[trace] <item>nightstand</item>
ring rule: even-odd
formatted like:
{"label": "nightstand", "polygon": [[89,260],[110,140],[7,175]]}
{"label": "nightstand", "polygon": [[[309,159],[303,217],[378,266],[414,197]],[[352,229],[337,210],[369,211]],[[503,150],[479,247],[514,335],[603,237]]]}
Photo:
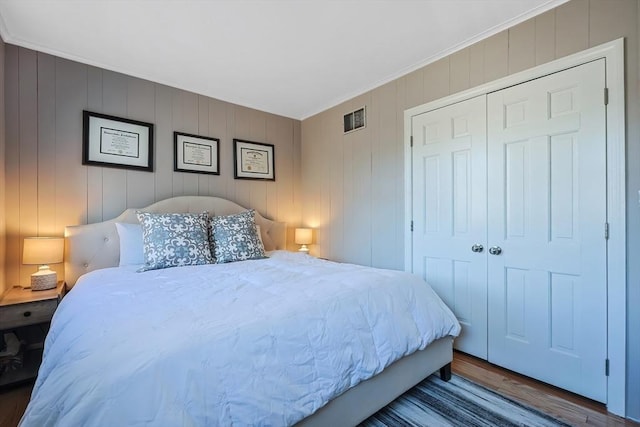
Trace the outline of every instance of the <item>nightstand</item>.
{"label": "nightstand", "polygon": [[[0,299],[0,356],[0,379],[0,387],[15,384],[35,378],[41,361],[43,345],[53,315],[59,303],[66,292],[66,285],[65,281],[59,281],[56,288],[42,291],[35,291],[17,286],[7,290]],[[16,356],[9,351],[9,345],[16,345],[16,338],[20,343],[20,352]],[[10,340],[4,340],[4,333],[13,333]],[[12,368],[7,368],[10,364]]]}

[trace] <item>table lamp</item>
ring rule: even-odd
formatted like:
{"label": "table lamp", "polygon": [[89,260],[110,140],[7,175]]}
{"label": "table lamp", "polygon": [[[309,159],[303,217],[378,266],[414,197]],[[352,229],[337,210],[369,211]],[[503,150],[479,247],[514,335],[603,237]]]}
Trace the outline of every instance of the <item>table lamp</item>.
{"label": "table lamp", "polygon": [[294,239],[296,244],[300,244],[301,246],[299,252],[309,253],[307,245],[312,243],[312,238],[313,230],[310,228],[295,228],[295,237]]}
{"label": "table lamp", "polygon": [[31,275],[31,289],[34,291],[51,289],[56,287],[57,283],[57,275],[55,271],[51,271],[48,264],[59,263],[63,262],[64,238],[36,237],[24,238],[23,257],[23,264],[30,265],[40,265],[38,272]]}

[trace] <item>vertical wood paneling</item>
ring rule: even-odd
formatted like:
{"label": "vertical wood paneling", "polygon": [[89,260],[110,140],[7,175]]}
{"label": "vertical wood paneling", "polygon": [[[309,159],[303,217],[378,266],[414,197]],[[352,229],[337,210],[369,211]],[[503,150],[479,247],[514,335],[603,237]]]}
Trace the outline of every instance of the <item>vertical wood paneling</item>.
{"label": "vertical wood paneling", "polygon": [[[103,176],[103,167],[87,167],[87,217],[89,223],[94,222],[102,221],[103,217],[103,189],[104,185]],[[88,67],[87,80],[87,110],[93,112],[99,112],[103,111],[103,104],[102,93],[103,87],[102,70],[94,67]],[[45,108],[43,114],[49,112],[54,115],[55,109],[51,108]],[[55,73],[51,77],[55,82]],[[55,135],[55,131],[50,134]],[[47,177],[46,173],[43,177]],[[41,68],[41,75],[43,70]]]}
{"label": "vertical wood paneling", "polygon": [[[365,127],[364,130],[352,133],[353,139],[352,151],[353,167],[352,171],[353,193],[353,220],[352,229],[355,233],[355,238],[347,241],[356,255],[354,259],[358,264],[371,265],[371,255],[372,209],[371,202],[372,198],[371,189],[372,170],[371,165],[371,127]],[[368,93],[355,99],[353,104],[353,110],[362,105],[370,106],[371,102],[370,94]]]}
{"label": "vertical wood paneling", "polygon": [[[55,223],[56,235],[62,235],[65,225],[83,223],[87,222],[87,174],[86,167],[81,164],[82,138],[82,110],[86,108],[87,102],[87,67],[77,63],[55,58],[55,157],[48,161],[55,161],[55,176],[51,178],[55,183]],[[64,267],[60,264],[54,267],[62,273]],[[21,214],[20,222],[26,220]],[[28,281],[28,274],[23,280]]]}
{"label": "vertical wood paneling", "polygon": [[[6,112],[0,119],[9,123],[0,136],[0,168],[2,204],[0,246],[8,248],[0,268],[0,286],[19,283],[27,284],[34,267],[21,265],[21,248],[24,237],[39,235],[63,235],[64,226],[111,219],[129,207],[141,207],[173,195],[192,194],[215,194],[255,208],[277,220],[293,221],[295,227],[300,222],[300,178],[301,134],[299,121],[249,109],[132,77],[12,46],[7,46],[3,64]],[[155,169],[154,173],[82,165],[82,112],[86,110],[155,123]],[[244,200],[236,200],[231,139],[237,135],[252,140],[272,143],[276,146],[277,182],[246,182]],[[173,129],[221,138],[221,177],[173,172]],[[64,277],[61,264],[52,266]],[[233,111],[240,111],[238,119],[234,116]]]}
{"label": "vertical wood paneling", "polygon": [[[249,109],[241,106],[234,106],[234,128],[235,130],[233,138],[254,141],[251,137],[251,122],[252,118]],[[252,182],[249,180],[235,180],[235,196],[239,203],[246,206],[250,205],[251,197],[251,186]],[[233,141],[230,140],[231,149],[233,150]]]}
{"label": "vertical wood paneling", "polygon": [[398,199],[400,195],[395,191],[398,183],[403,181],[403,171],[397,168],[398,164],[395,160],[398,155],[394,142],[396,135],[396,85],[392,82],[375,90],[372,95],[372,106],[376,107],[374,116],[370,116],[372,131],[375,135],[372,150],[372,222],[374,229],[372,233],[372,264],[384,268],[396,268],[403,263],[401,255],[402,249],[401,240],[396,238],[396,224],[402,221],[402,213],[398,208]]}
{"label": "vertical wood paneling", "polygon": [[540,15],[535,18],[535,41],[536,65],[542,64],[551,61],[555,59],[555,30],[555,10],[551,10]]}
{"label": "vertical wood paneling", "polygon": [[450,93],[456,93],[470,88],[470,48],[465,48],[460,51],[455,53],[450,56]]}
{"label": "vertical wood paneling", "polygon": [[[180,95],[182,100],[182,119],[181,117],[182,129],[186,132],[192,134],[198,134],[198,95],[191,92],[184,91],[180,91]],[[183,187],[184,195],[199,195],[199,174],[187,173],[181,173],[183,176]]]}
{"label": "vertical wood paneling", "polygon": [[[293,180],[293,192],[290,196],[291,198],[287,218],[290,218],[286,221],[291,224],[300,224],[302,219],[301,213],[302,209],[301,201],[302,199],[302,186],[301,182],[302,170],[302,166],[301,161],[293,161],[293,177],[299,177]],[[302,159],[302,149],[301,145],[302,137],[302,125],[300,121],[294,121],[292,134],[293,136],[293,159]],[[289,250],[295,246],[293,233],[289,232],[287,236]]]}
{"label": "vertical wood paneling", "polygon": [[[309,138],[310,143],[302,152],[302,156],[301,160],[304,172],[301,177],[302,179],[302,185],[305,189],[302,195],[302,207],[301,211],[302,219],[299,223],[293,224],[294,227],[303,226],[316,228],[316,245],[310,246],[310,251],[312,254],[319,255],[315,248],[319,246],[318,239],[323,240],[323,224],[316,221],[320,217],[319,213],[315,212],[315,204],[320,200],[321,196],[320,186],[323,184],[324,179],[323,175],[319,173],[319,167],[330,168],[328,172],[329,175],[342,168],[332,163],[323,164],[313,159],[319,157],[319,151],[323,149],[323,144],[320,144],[321,136],[319,132],[322,128],[318,123],[321,121],[324,114],[320,114],[313,119],[305,122],[301,132],[305,140]],[[326,140],[324,144],[328,144],[334,141]],[[300,247],[296,244],[296,249]]]}
{"label": "vertical wood paneling", "polygon": [[[127,198],[127,171],[123,169],[104,167],[103,172],[103,219],[107,219],[114,218],[126,208]],[[119,117],[126,117],[127,113],[127,77],[121,74],[103,70],[103,113]]]}
{"label": "vertical wood paneling", "polygon": [[425,102],[427,102],[441,98],[450,94],[450,66],[449,57],[448,57],[428,65],[425,69],[424,76],[424,86]]}
{"label": "vertical wood paneling", "polygon": [[[292,164],[289,160],[290,156],[286,154],[293,152],[293,132],[290,121],[280,116],[268,115],[266,123],[266,141],[274,144],[277,151],[275,158],[275,171],[283,176],[293,176]],[[278,208],[282,203],[279,193],[288,194],[292,194],[293,189],[291,181],[281,179],[275,182],[270,182],[266,183],[266,202],[265,213],[269,216],[274,217],[278,217]],[[277,174],[276,179],[279,179]]]}
{"label": "vertical wood paneling", "polygon": [[5,44],[0,37],[0,294],[9,286],[5,279],[6,265],[5,256],[6,258],[6,208],[5,199],[6,191],[5,158],[6,147],[5,108],[5,55],[6,49]]}
{"label": "vertical wood paneling", "polygon": [[535,20],[528,20],[508,30],[508,65],[509,75],[532,67],[536,65],[536,54],[535,50],[536,46],[536,24]]}
{"label": "vertical wood paneling", "polygon": [[67,224],[87,223],[87,188],[86,167],[81,164],[82,130],[82,110],[86,108],[87,96],[87,67],[75,62],[56,58],[56,154],[56,229],[62,231]]}
{"label": "vertical wood paneling", "polygon": [[405,98],[406,108],[413,107],[425,103],[424,88],[424,67],[411,73],[401,78],[401,79],[405,81]]}
{"label": "vertical wood paneling", "polygon": [[[182,91],[178,89],[172,89],[172,112],[171,116],[172,120],[172,127],[173,131],[187,132],[187,131],[184,125],[183,116],[183,102]],[[184,176],[187,174],[180,172],[174,172],[172,175],[172,193],[173,197],[185,195],[184,186]]]}
{"label": "vertical wood paneling", "polygon": [[[37,53],[37,110],[37,132],[37,155],[38,159],[37,180],[37,223],[39,236],[61,236],[62,232],[56,226],[56,164],[54,160],[56,156],[56,122],[55,114],[56,92],[55,78],[56,74],[55,58],[49,55]],[[63,278],[63,264],[52,265],[50,266]],[[29,275],[35,270],[32,269],[25,274]],[[25,218],[21,217],[21,221],[25,221]]]}
{"label": "vertical wood paneling", "polygon": [[503,31],[480,42],[484,44],[484,78],[485,82],[495,80],[508,74],[508,31]]}
{"label": "vertical wood paneling", "polygon": [[[128,79],[127,90],[127,116],[131,119],[151,123],[155,123],[155,89],[154,84],[148,81],[139,79]],[[154,174],[150,172],[127,170],[127,199],[126,201],[127,207],[144,207],[154,202],[155,186]],[[154,149],[154,160],[156,155]]]}
{"label": "vertical wood paneling", "polygon": [[56,182],[50,178],[55,176],[55,164],[54,160],[56,148],[55,103],[56,96],[55,89],[55,58],[49,55],[38,53],[37,63],[38,71],[38,99],[37,126],[38,134],[37,138],[38,168],[37,172],[38,206],[37,216],[38,220],[38,235],[43,236],[61,236],[60,230],[56,230],[55,221],[55,192]]}
{"label": "vertical wood paneling", "polygon": [[233,139],[238,137],[235,128],[235,105],[231,104],[226,104],[226,118],[227,122],[226,125],[227,139],[221,139],[221,160],[225,165],[229,165],[229,173],[230,178],[226,179],[225,184],[225,191],[226,197],[233,200],[237,200],[236,191],[236,184],[237,180],[233,179],[234,173]]}
{"label": "vertical wood paneling", "polygon": [[[585,0],[575,0],[564,4],[555,9],[556,25],[556,59],[589,48],[589,1]],[[612,2],[606,2],[610,5],[616,1]]]}
{"label": "vertical wood paneling", "polygon": [[[36,52],[22,48],[19,53],[19,71],[20,75],[19,88],[20,97],[19,114],[20,152],[20,195],[19,199],[21,220],[20,225],[20,236],[38,236],[37,222],[38,202],[38,178],[37,121],[34,125],[33,118],[37,116],[37,56]],[[28,283],[24,279],[34,272],[34,266],[21,265],[21,283]]]}
{"label": "vertical wood paneling", "polygon": [[[249,187],[250,195],[248,205],[252,206],[261,211],[265,211],[267,208],[266,198],[268,185],[272,183],[264,181],[257,180],[249,182]],[[248,110],[250,119],[250,128],[249,130],[250,140],[262,143],[270,143],[266,139],[266,116],[257,112],[256,110]],[[277,148],[277,144],[275,144],[274,151],[274,161],[280,152]],[[275,172],[276,181],[278,178],[278,171]]]}
{"label": "vertical wood paneling", "polygon": [[20,265],[22,257],[21,251],[20,226],[20,178],[19,121],[19,106],[20,102],[19,89],[19,48],[7,44],[5,60],[5,113],[6,121],[5,172],[6,182],[5,186],[6,202],[6,257],[5,261],[6,275],[6,286],[11,286],[19,284]]}
{"label": "vertical wood paneling", "polygon": [[469,50],[469,86],[474,87],[479,85],[485,82],[484,63],[485,59],[484,52],[484,43],[476,43],[468,48]]}
{"label": "vertical wood paneling", "polygon": [[172,89],[163,85],[156,84],[155,87],[155,122],[154,120],[156,134],[155,141],[155,200],[162,200],[173,196],[174,146],[172,120]]}
{"label": "vertical wood paneling", "polygon": [[232,160],[228,160],[223,154],[223,149],[225,153],[229,152],[227,141],[228,141],[227,128],[226,104],[220,101],[209,99],[209,108],[208,106],[209,118],[208,122],[209,126],[207,136],[219,138],[220,160],[220,175],[214,175],[210,176],[209,193],[211,195],[221,197],[227,197],[226,192],[226,181],[231,178],[232,180],[233,168]]}
{"label": "vertical wood paneling", "polygon": [[[325,114],[319,123],[321,131],[319,135],[321,139],[330,141],[328,145],[323,144],[328,151],[326,156],[333,167],[328,177],[329,197],[330,202],[328,218],[317,217],[313,218],[315,224],[319,224],[323,234],[318,236],[319,253],[324,256],[335,257],[340,260],[346,260],[345,234],[350,235],[350,233],[345,233],[346,217],[343,213],[345,209],[345,199],[343,195],[342,186],[345,179],[345,173],[343,168],[346,148],[343,133],[343,113],[339,114]],[[323,165],[319,164],[315,167],[322,171]],[[328,251],[323,247],[328,246]]]}

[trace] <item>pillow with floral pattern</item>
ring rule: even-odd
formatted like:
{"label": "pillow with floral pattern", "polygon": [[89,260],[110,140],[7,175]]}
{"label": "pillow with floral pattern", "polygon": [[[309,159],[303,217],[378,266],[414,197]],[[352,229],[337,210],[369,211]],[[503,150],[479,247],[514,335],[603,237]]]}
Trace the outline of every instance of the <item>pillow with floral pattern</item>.
{"label": "pillow with floral pattern", "polygon": [[138,271],[143,271],[180,266],[207,264],[214,262],[210,246],[208,231],[208,213],[195,214],[191,213],[166,213],[158,214],[154,213],[136,212],[142,227],[144,259],[144,264]]}
{"label": "pillow with floral pattern", "polygon": [[246,260],[265,258],[265,251],[255,223],[255,210],[248,210],[238,214],[223,216],[213,216],[210,221],[213,252],[216,263],[223,263]]}

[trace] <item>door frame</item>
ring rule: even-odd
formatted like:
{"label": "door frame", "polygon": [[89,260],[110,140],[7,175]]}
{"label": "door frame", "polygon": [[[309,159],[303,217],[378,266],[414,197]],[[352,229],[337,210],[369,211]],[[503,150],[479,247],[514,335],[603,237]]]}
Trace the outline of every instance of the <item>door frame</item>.
{"label": "door frame", "polygon": [[412,259],[412,236],[411,227],[413,206],[412,201],[412,117],[436,109],[554,73],[599,59],[605,58],[606,87],[608,91],[608,103],[606,112],[607,158],[607,221],[609,225],[609,238],[607,244],[607,351],[609,363],[609,375],[607,379],[607,410],[622,417],[626,415],[626,214],[626,182],[626,158],[624,56],[624,39],[622,38],[553,61],[428,103],[405,110],[404,115],[405,226],[404,243],[405,271],[413,272]]}

